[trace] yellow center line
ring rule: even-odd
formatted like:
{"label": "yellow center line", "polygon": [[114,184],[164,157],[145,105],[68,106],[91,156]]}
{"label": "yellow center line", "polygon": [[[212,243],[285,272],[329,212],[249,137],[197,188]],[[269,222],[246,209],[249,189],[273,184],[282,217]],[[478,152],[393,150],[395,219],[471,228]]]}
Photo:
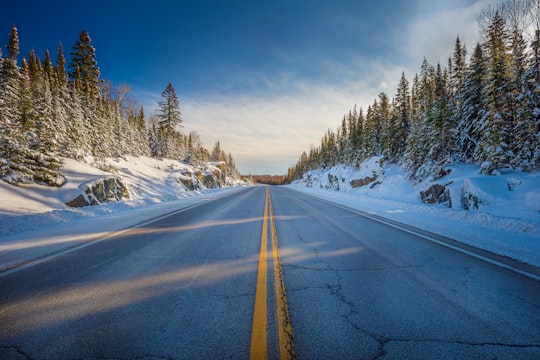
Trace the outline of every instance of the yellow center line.
{"label": "yellow center line", "polygon": [[280,259],[275,220],[271,197],[270,196],[269,203],[271,224],[272,244],[272,252],[274,267],[274,280],[276,299],[276,309],[280,355],[280,360],[289,359],[296,359],[292,334],[292,329],[288,309],[286,297],[285,287]]}
{"label": "yellow center line", "polygon": [[259,260],[256,290],[253,321],[252,326],[252,333],[250,353],[250,359],[267,359],[267,244],[268,222],[269,191],[267,188],[266,196],[263,220],[263,225],[261,239],[261,243]]}
{"label": "yellow center line", "polygon": [[269,188],[267,188],[266,194],[260,252],[258,269],[251,342],[250,355],[250,359],[267,359],[268,355],[267,344],[267,274],[268,218],[270,217],[271,226],[272,248],[272,255],[274,275],[274,284],[276,300],[276,312],[279,349],[281,360],[290,359],[295,359],[294,343],[292,337],[292,331],[287,304],[282,270],[280,261],[278,244],[275,220]]}

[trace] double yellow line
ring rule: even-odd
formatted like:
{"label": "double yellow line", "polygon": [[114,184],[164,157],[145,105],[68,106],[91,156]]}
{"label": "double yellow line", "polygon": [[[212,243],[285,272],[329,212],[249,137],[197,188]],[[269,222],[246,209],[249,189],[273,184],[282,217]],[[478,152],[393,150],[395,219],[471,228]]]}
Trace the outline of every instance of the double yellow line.
{"label": "double yellow line", "polygon": [[251,343],[250,359],[267,359],[268,351],[267,296],[267,265],[268,257],[267,253],[268,245],[268,219],[270,219],[272,248],[272,257],[274,276],[274,284],[276,303],[276,314],[280,359],[295,359],[294,343],[292,337],[292,330],[288,310],[282,270],[279,256],[279,252],[274,214],[269,188],[267,188],[264,212],[257,280]]}

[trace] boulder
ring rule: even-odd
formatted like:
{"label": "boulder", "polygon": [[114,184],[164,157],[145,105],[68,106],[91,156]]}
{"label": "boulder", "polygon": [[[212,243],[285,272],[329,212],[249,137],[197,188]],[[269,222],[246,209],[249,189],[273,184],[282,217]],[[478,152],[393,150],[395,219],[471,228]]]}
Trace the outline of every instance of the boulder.
{"label": "boulder", "polygon": [[96,180],[92,185],[88,185],[84,193],[80,195],[76,198],[70,201],[66,202],[66,205],[73,207],[81,207],[91,205],[97,205],[102,203],[115,202],[125,198],[129,198],[128,188],[123,184],[120,178],[115,177]]}
{"label": "boulder", "polygon": [[462,200],[463,206],[465,210],[474,210],[479,208],[480,201],[479,200],[478,196],[468,191],[464,191],[462,194]]}
{"label": "boulder", "polygon": [[202,188],[201,184],[202,185],[198,179],[200,172],[192,173],[194,172],[183,171],[179,177],[178,176],[178,180],[186,189],[191,191],[196,190],[201,190]]}
{"label": "boulder", "polygon": [[450,192],[444,185],[438,184],[433,184],[428,190],[420,192],[420,196],[423,203],[428,204],[446,204],[449,208],[452,207]]}
{"label": "boulder", "polygon": [[313,186],[313,181],[310,173],[306,173],[305,175],[304,173],[301,183],[302,185],[309,188]]}
{"label": "boulder", "polygon": [[215,175],[211,174],[206,174],[202,176],[202,182],[206,188],[221,188],[222,186],[221,182],[219,180]]}
{"label": "boulder", "polygon": [[362,179],[351,180],[350,183],[351,187],[354,188],[355,188],[367,185],[373,182],[378,178],[374,175],[375,176],[371,177],[368,176]]}
{"label": "boulder", "polygon": [[326,189],[330,189],[332,190],[339,191],[340,188],[339,183],[339,178],[335,175],[333,175],[329,173],[328,176],[328,182],[326,186]]}
{"label": "boulder", "polygon": [[76,198],[70,201],[66,202],[66,205],[70,207],[82,207],[86,206],[91,205],[86,198],[87,197],[81,194]]}

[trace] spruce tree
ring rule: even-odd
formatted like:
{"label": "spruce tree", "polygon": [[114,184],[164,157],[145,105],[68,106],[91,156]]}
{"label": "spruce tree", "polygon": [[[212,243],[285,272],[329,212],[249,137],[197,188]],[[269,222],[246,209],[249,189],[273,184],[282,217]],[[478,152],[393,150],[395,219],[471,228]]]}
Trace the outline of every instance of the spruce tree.
{"label": "spruce tree", "polygon": [[510,81],[510,58],[508,52],[509,47],[508,42],[508,35],[504,18],[497,11],[492,20],[488,29],[487,40],[485,44],[488,60],[486,104],[488,112],[486,119],[486,135],[482,142],[481,152],[482,168],[482,172],[486,173],[490,173],[503,167],[509,166],[512,159],[510,146],[512,134],[510,130],[513,126],[513,119],[509,110],[508,96],[511,92],[509,87]]}
{"label": "spruce tree", "polygon": [[158,146],[161,148],[162,156],[174,158],[178,157],[183,158],[183,151],[180,151],[179,147],[183,146],[182,140],[178,135],[177,129],[182,123],[181,114],[179,106],[179,101],[174,88],[170,82],[162,93],[163,100],[158,102],[158,112],[156,116],[158,120],[158,142],[162,145]]}
{"label": "spruce tree", "polygon": [[219,139],[214,145],[213,149],[212,150],[210,160],[213,162],[225,161],[224,160],[221,155],[222,155],[222,151]]}
{"label": "spruce tree", "polygon": [[54,68],[55,73],[55,77],[57,81],[57,85],[58,87],[65,86],[67,83],[67,79],[65,67],[65,57],[63,53],[63,50],[62,43],[59,43],[58,49],[57,53],[56,64]]}
{"label": "spruce tree", "polygon": [[460,105],[457,113],[458,120],[456,131],[457,137],[456,141],[459,154],[459,160],[466,163],[475,163],[479,161],[480,144],[483,137],[483,131],[485,127],[485,119],[487,112],[485,107],[486,97],[486,75],[487,71],[484,54],[481,45],[477,44],[474,51],[469,65],[466,70],[463,84],[458,96]]}
{"label": "spruce tree", "polygon": [[159,122],[160,127],[167,132],[172,132],[177,130],[177,127],[182,126],[181,111],[180,113],[179,101],[174,88],[170,82],[166,88],[161,94],[163,99],[162,101],[158,102],[159,107],[157,115]]}
{"label": "spruce tree", "polygon": [[395,113],[393,117],[391,125],[392,131],[392,137],[389,151],[390,157],[393,161],[400,161],[405,149],[411,121],[411,100],[409,90],[409,83],[404,74],[403,71],[401,77],[397,90],[394,107],[395,109]]}
{"label": "spruce tree", "polygon": [[17,169],[23,161],[25,152],[25,141],[21,124],[21,114],[20,77],[21,77],[17,63],[17,57],[19,53],[19,41],[17,28],[13,26],[9,34],[7,47],[7,56],[2,62],[2,67],[0,97],[2,100],[0,115],[0,156],[1,162],[0,175],[4,180],[17,182]]}
{"label": "spruce tree", "polygon": [[95,49],[91,44],[91,39],[86,29],[84,29],[80,34],[77,42],[73,45],[71,55],[70,70],[71,68],[70,76],[72,80],[77,82],[85,96],[92,98],[96,98],[99,94],[100,74],[96,58]]}

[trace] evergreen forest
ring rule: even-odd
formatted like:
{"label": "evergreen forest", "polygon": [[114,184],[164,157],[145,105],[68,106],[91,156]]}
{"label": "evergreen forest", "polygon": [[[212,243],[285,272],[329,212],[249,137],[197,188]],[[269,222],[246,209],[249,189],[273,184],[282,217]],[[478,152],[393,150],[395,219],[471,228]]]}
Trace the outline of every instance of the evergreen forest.
{"label": "evergreen forest", "polygon": [[82,159],[90,155],[99,168],[100,159],[130,155],[174,159],[195,165],[210,161],[224,163],[229,176],[239,176],[233,157],[222,150],[218,140],[211,151],[205,149],[197,132],[193,131],[186,135],[181,132],[182,122],[179,101],[173,85],[169,83],[162,94],[162,101],[158,102],[158,111],[147,118],[143,108],[129,97],[130,87],[126,85],[112,86],[110,82],[101,79],[95,51],[88,32],[83,30],[71,50],[69,64],[66,64],[62,43],[58,46],[55,62],[47,50],[42,60],[32,51],[19,63],[19,39],[17,27],[13,26],[9,34],[5,56],[0,47],[0,178],[12,184],[33,183],[59,187],[66,181],[60,171],[63,158]]}
{"label": "evergreen forest", "polygon": [[512,168],[527,172],[540,170],[540,1],[506,1],[497,7],[486,9],[478,18],[481,30],[481,40],[472,50],[470,55],[458,36],[447,64],[431,65],[425,57],[418,73],[409,81],[403,72],[392,97],[382,91],[367,109],[355,107],[346,114],[336,131],[328,129],[322,138],[320,145],[302,153],[296,165],[288,169],[287,178],[289,182],[299,179],[308,171],[342,164],[357,166],[370,157],[379,156],[385,161],[400,164],[410,173],[410,178],[418,181],[441,173],[446,165],[456,163],[477,165],[482,173],[495,175]]}

